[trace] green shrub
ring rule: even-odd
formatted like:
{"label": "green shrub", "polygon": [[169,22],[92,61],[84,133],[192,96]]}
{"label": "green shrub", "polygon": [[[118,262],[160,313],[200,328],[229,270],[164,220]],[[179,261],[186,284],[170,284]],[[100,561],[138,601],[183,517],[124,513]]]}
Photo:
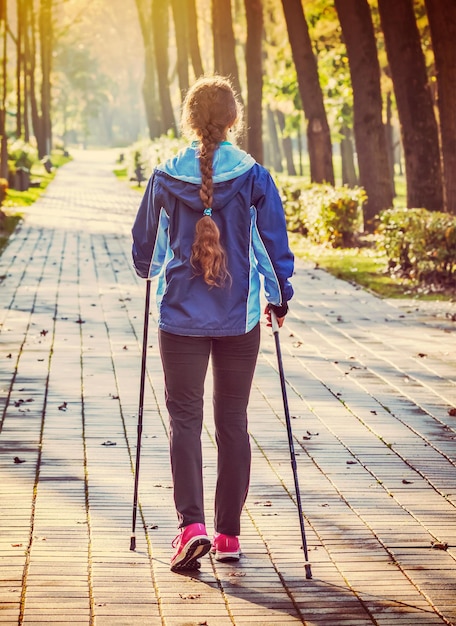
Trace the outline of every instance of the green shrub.
{"label": "green shrub", "polygon": [[355,244],[357,236],[362,229],[362,206],[366,199],[365,191],[361,188],[335,187],[325,184],[307,184],[300,178],[290,178],[280,177],[277,182],[284,204],[286,217],[289,230],[307,236],[313,243],[322,244],[328,244],[334,247],[347,247]]}
{"label": "green shrub", "polygon": [[456,217],[442,212],[432,212],[425,209],[389,209],[381,213],[379,231],[381,235],[381,245],[388,257],[390,270],[402,276],[422,282],[433,283],[447,283],[453,280],[456,270]]}
{"label": "green shrub", "polygon": [[186,145],[185,141],[171,137],[164,136],[154,140],[144,140],[134,143],[129,149],[126,158],[127,169],[129,178],[136,181],[139,170],[147,180],[156,166],[165,161],[176,154],[180,149]]}
{"label": "green shrub", "polygon": [[38,160],[38,156],[36,148],[21,139],[17,139],[8,146],[8,157],[15,169],[22,168],[30,171],[34,163]]}

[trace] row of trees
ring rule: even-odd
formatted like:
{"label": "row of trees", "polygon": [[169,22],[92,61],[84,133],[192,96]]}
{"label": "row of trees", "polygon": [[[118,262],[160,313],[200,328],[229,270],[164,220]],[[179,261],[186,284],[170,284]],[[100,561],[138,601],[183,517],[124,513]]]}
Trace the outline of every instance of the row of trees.
{"label": "row of trees", "polygon": [[[105,140],[112,143],[120,133],[125,140],[137,138],[142,117],[138,109],[137,84],[143,74],[142,98],[149,137],[155,138],[165,133],[178,133],[177,117],[181,100],[193,78],[213,71],[230,76],[245,106],[247,131],[244,146],[259,160],[280,171],[283,163],[276,156],[283,153],[289,174],[296,171],[291,144],[300,154],[303,123],[312,181],[334,183],[333,148],[339,142],[342,158],[343,182],[363,185],[369,198],[365,208],[365,227],[372,230],[379,211],[392,205],[394,190],[393,168],[398,140],[394,127],[399,126],[407,185],[407,206],[456,212],[456,88],[456,4],[455,0],[239,0],[37,0],[0,0],[0,23],[3,40],[3,86],[0,119],[3,155],[6,148],[8,99],[14,84],[15,128],[9,133],[27,139],[33,132],[41,155],[49,153],[54,127],[65,139],[75,130],[75,102],[88,130],[90,119],[97,120],[96,133],[106,127]],[[113,111],[122,106],[124,113],[116,127]],[[15,63],[15,80],[10,79],[12,59]]]}
{"label": "row of trees", "polygon": [[142,121],[144,117],[139,84],[142,76],[143,48],[140,40],[137,11],[133,1],[128,6],[121,0],[0,0],[0,35],[2,43],[1,66],[0,129],[1,147],[0,177],[8,178],[7,144],[15,139],[35,143],[40,159],[48,155],[55,144],[77,143],[86,144],[90,134],[98,144],[130,143],[137,140],[143,129]]}
{"label": "row of trees", "polygon": [[[299,0],[245,0],[243,6],[240,1],[214,0],[209,4],[192,0],[136,0],[145,44],[145,68],[144,96],[151,137],[176,126],[171,95],[172,84],[169,80],[171,47],[167,44],[173,33],[177,57],[176,65],[180,92],[184,94],[189,82],[189,67],[196,77],[207,69],[232,77],[234,85],[244,97],[247,113],[247,149],[261,162],[264,157],[263,149],[265,98],[267,83],[276,83],[280,100],[286,95],[304,112],[312,182],[334,182],[333,156],[332,151],[334,130],[350,142],[350,121],[353,128],[359,171],[359,182],[366,189],[369,199],[365,209],[365,225],[371,229],[380,210],[391,206],[394,192],[392,172],[393,135],[391,125],[391,92],[385,99],[381,81],[387,76],[392,84],[404,153],[408,206],[456,212],[456,80],[456,50],[455,46],[456,4],[453,0],[427,0],[414,4],[413,0],[378,0],[370,3],[366,0],[303,1]],[[352,93],[338,113],[341,120],[339,128],[329,128],[327,109],[336,106],[323,90],[319,62],[344,46],[348,60]],[[208,65],[203,66],[198,41],[198,10],[210,21],[213,53]],[[322,44],[312,39],[306,12],[314,22],[324,20],[336,23],[336,32]],[[298,92],[276,80],[285,69],[289,73],[286,62],[287,45],[291,48]],[[422,36],[428,38],[427,49],[434,51],[429,73],[422,44]],[[273,45],[282,24],[286,24],[287,44]],[[427,27],[421,34],[417,22],[421,17],[427,21]],[[380,46],[384,46],[386,57],[382,67]],[[431,79],[436,80],[437,90],[432,89]],[[384,99],[389,108],[385,117]],[[244,70],[246,81],[240,79]]]}

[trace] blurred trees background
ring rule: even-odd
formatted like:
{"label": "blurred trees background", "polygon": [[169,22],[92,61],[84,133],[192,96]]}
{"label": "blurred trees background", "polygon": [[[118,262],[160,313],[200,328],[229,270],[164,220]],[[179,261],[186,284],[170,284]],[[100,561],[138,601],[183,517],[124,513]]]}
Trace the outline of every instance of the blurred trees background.
{"label": "blurred trees background", "polygon": [[246,131],[242,146],[273,170],[307,175],[310,181],[363,186],[369,198],[364,208],[365,229],[372,229],[378,212],[391,206],[395,189],[393,173],[404,170],[407,186],[407,206],[456,213],[456,0],[225,0],[0,0],[0,33],[2,40],[2,88],[0,102],[1,176],[7,177],[7,146],[13,139],[36,143],[40,158],[49,154],[53,145],[126,146],[144,137],[155,138],[165,134],[177,135],[180,104],[189,84],[203,72],[229,75],[246,109]]}

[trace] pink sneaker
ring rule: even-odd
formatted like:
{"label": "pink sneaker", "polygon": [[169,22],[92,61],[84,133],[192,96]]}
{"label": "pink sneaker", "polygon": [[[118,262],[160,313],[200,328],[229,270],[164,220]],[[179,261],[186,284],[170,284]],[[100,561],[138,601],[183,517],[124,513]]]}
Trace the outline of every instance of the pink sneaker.
{"label": "pink sneaker", "polygon": [[238,561],[240,557],[241,551],[239,540],[236,536],[232,536],[220,533],[215,533],[211,550],[215,555],[215,559],[221,562]]}
{"label": "pink sneaker", "polygon": [[205,525],[200,523],[194,523],[182,529],[180,534],[172,541],[172,546],[176,548],[176,551],[171,559],[171,571],[176,571],[194,569],[198,569],[199,565],[197,558],[205,555],[211,549],[211,543],[206,531]]}

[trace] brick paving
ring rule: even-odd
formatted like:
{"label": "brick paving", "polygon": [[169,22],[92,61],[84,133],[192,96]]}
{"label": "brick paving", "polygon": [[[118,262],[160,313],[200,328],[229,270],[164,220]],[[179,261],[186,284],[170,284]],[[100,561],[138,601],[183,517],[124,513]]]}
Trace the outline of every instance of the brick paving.
{"label": "brick paving", "polygon": [[[456,304],[425,305],[386,302],[317,270],[298,263],[295,279],[296,298],[280,334],[313,579],[306,581],[303,555],[273,338],[268,328],[262,328],[262,345],[250,406],[253,461],[251,488],[241,523],[243,556],[239,564],[220,564],[205,556],[200,573],[176,574],[169,571],[170,543],[177,532],[170,480],[166,414],[153,308],[149,344],[136,552],[130,551],[131,521],[142,330],[145,286],[135,275],[130,262],[130,229],[140,196],[113,177],[113,152],[86,152],[60,170],[45,195],[32,207],[0,260],[0,624],[72,624],[106,626],[274,625],[299,624],[330,626],[430,626],[456,623],[456,417],[449,414],[456,405]],[[212,504],[216,465],[209,376],[203,437],[208,530],[212,533]]]}

